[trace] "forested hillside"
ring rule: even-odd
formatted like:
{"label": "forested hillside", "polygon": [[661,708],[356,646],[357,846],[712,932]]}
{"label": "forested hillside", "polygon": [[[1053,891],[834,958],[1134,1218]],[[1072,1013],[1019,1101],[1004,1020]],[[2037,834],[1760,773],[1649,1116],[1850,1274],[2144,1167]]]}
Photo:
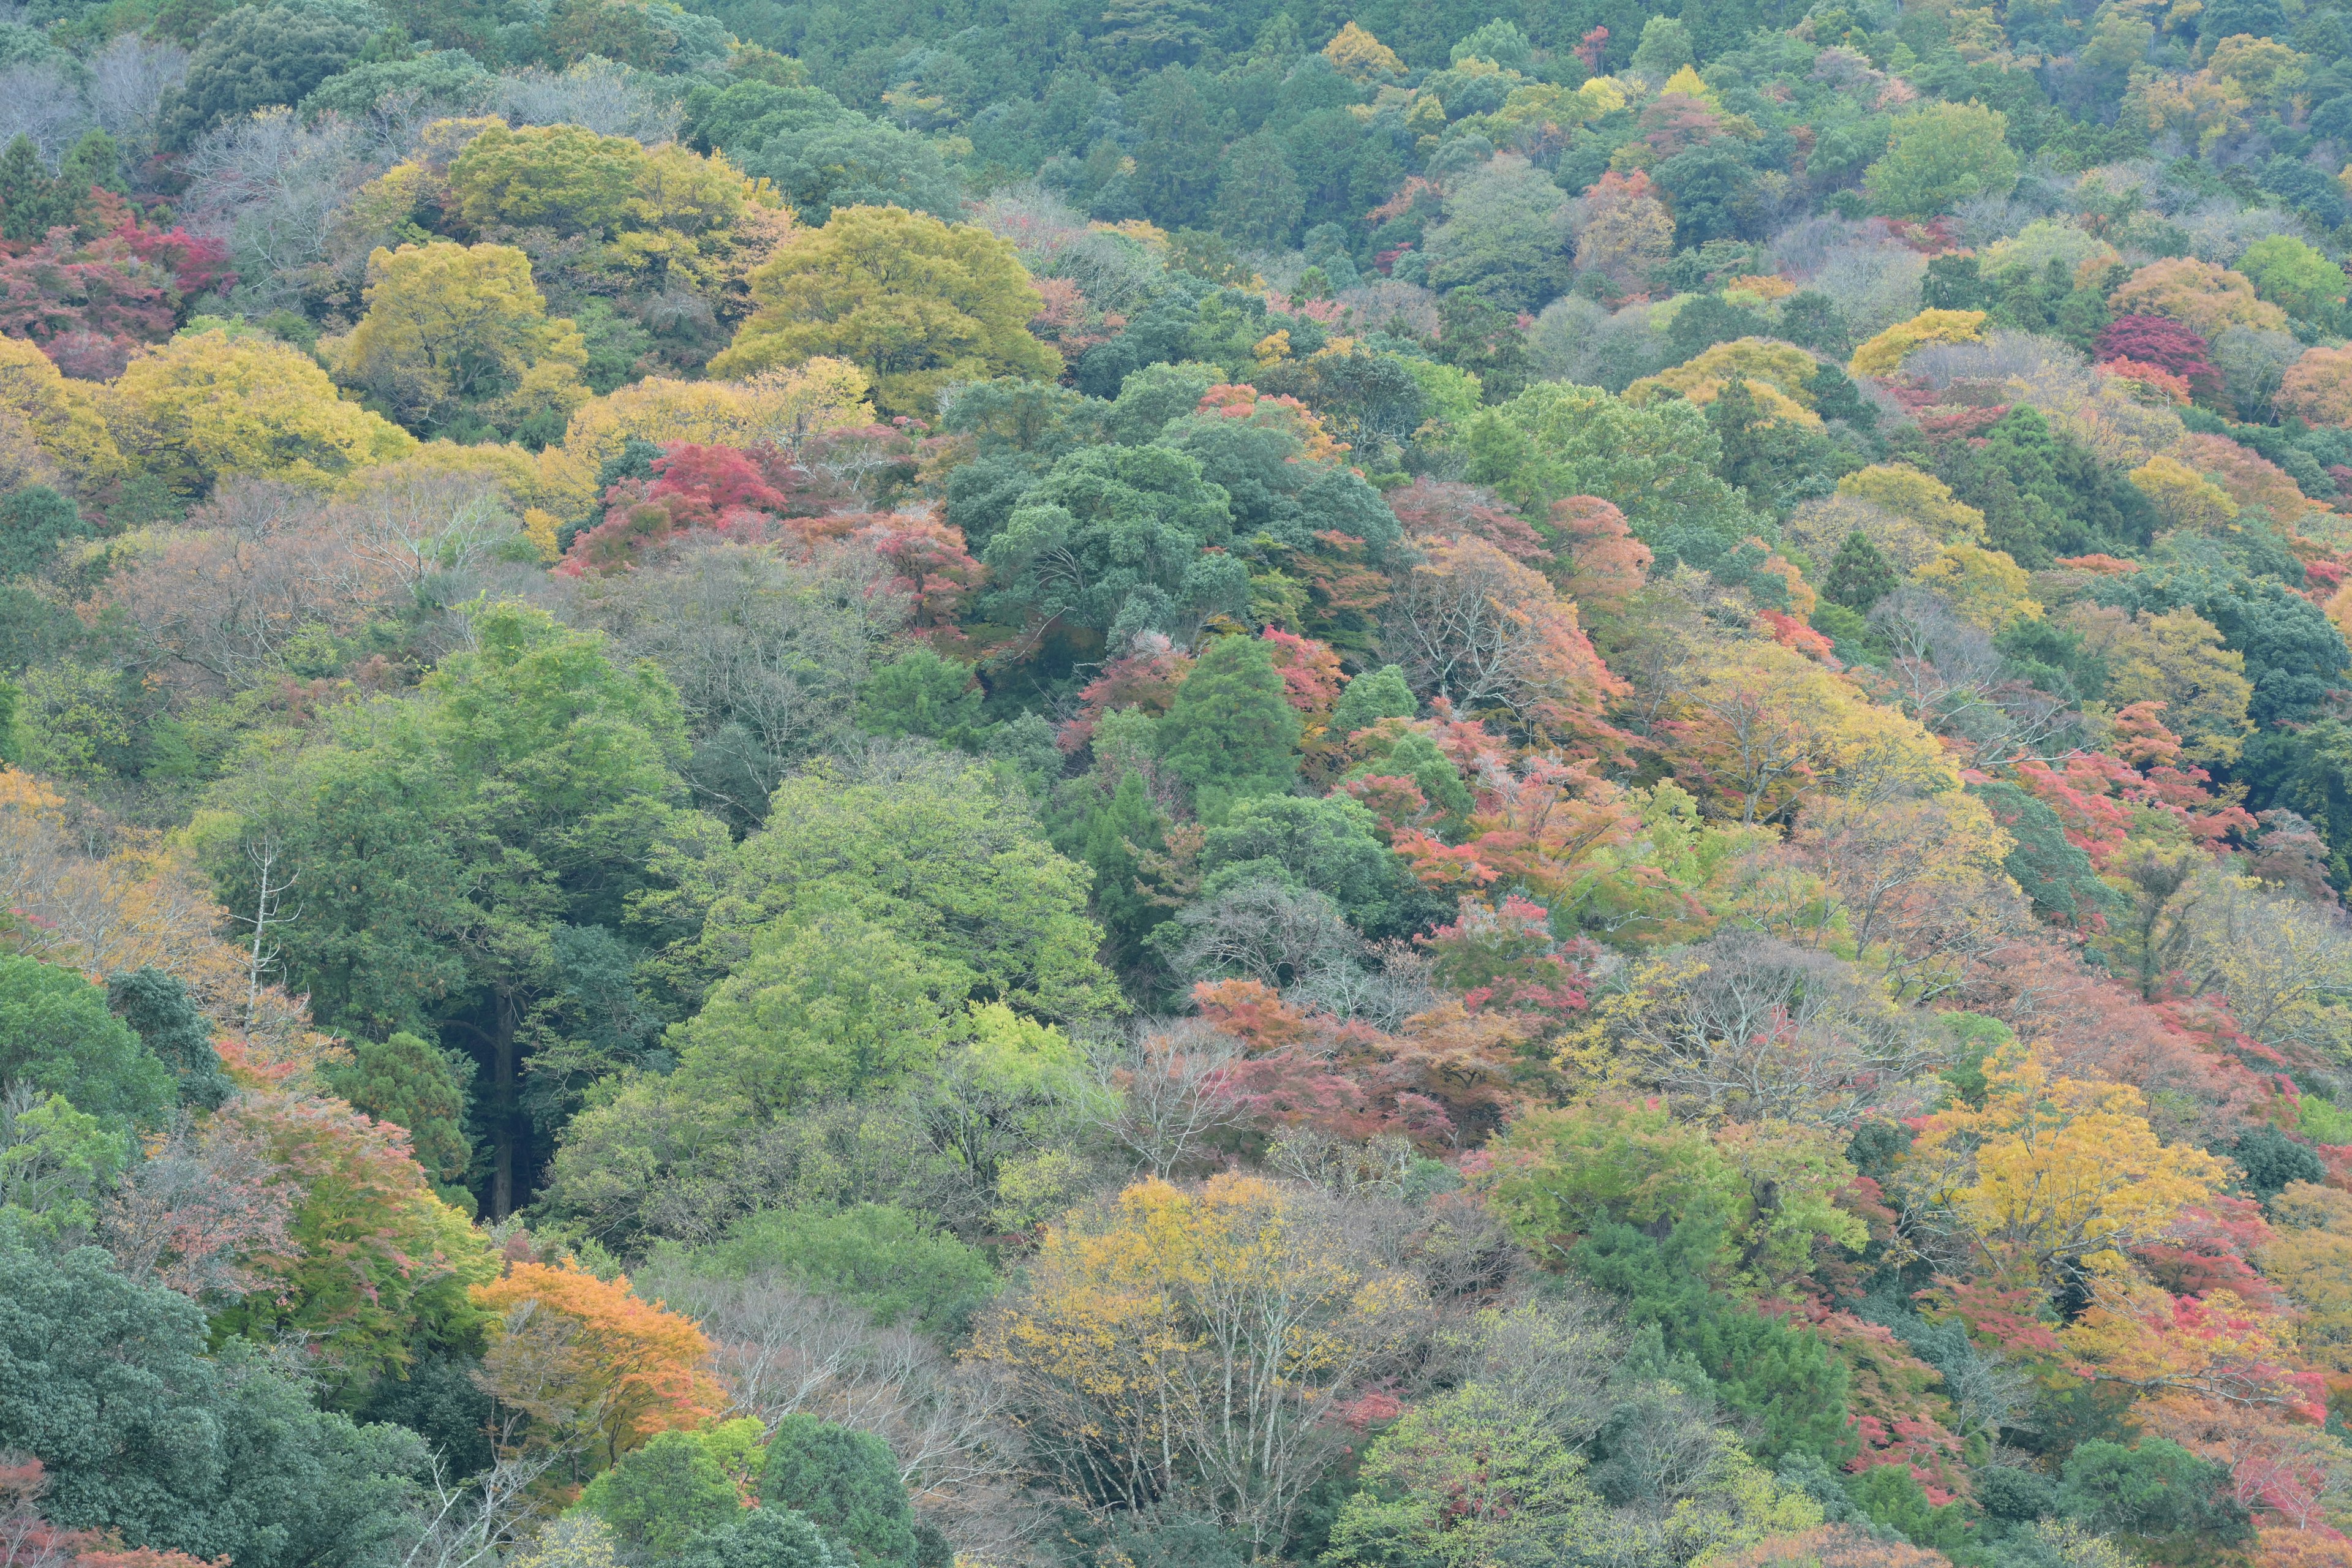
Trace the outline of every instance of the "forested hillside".
{"label": "forested hillside", "polygon": [[1598,0],[15,0],[0,39],[0,1568],[2352,1568],[2352,5],[2334,0],[1679,0],[1680,15]]}

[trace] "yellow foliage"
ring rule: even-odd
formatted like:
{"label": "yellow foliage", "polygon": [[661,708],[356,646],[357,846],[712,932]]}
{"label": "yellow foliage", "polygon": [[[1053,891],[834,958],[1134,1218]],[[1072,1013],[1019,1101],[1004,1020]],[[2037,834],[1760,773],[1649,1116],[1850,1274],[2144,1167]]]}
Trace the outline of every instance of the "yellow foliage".
{"label": "yellow foliage", "polygon": [[351,500],[376,487],[435,476],[447,476],[474,479],[498,488],[509,509],[518,511],[534,503],[540,494],[541,458],[520,447],[499,442],[466,445],[446,439],[419,443],[413,452],[386,463],[348,475],[338,488],[339,496]]}
{"label": "yellow foliage", "polygon": [[356,469],[404,457],[415,449],[415,439],[396,426],[339,395],[324,370],[299,350],[270,338],[216,330],[184,334],[131,364],[111,386],[111,424],[117,443],[182,494],[205,494],[220,477],[240,475],[283,479],[324,489]]}
{"label": "yellow foliage", "polygon": [[1720,100],[1691,65],[1684,65],[1669,77],[1660,89],[1661,94],[1681,94],[1700,100],[1717,109],[1721,107]]}
{"label": "yellow foliage", "polygon": [[2043,609],[2032,595],[2030,576],[2007,552],[1964,543],[1948,545],[1912,574],[1912,580],[1944,595],[1961,617],[1996,633],[2021,619],[2039,618]]}
{"label": "yellow foliage", "polygon": [[1746,380],[1760,402],[1776,412],[1794,403],[1800,422],[1817,429],[1822,422],[1812,413],[1814,398],[1808,384],[1820,366],[1811,355],[1793,346],[1761,338],[1746,338],[1714,345],[1685,364],[1632,383],[1623,395],[1627,401],[1643,405],[1664,390],[1678,393],[1696,404],[1710,401],[1727,381],[1735,377]]}
{"label": "yellow foliage", "polygon": [[844,361],[816,357],[792,370],[767,371],[749,382],[686,382],[652,376],[586,403],[572,415],[562,445],[550,447],[541,458],[541,504],[560,514],[580,516],[595,501],[595,473],[634,437],[659,445],[675,442],[746,446],[766,441],[792,452],[812,436],[835,428],[869,424],[875,419],[864,372]]}
{"label": "yellow foliage", "polygon": [[1979,341],[1986,312],[1967,310],[1927,310],[1908,321],[1888,328],[1858,347],[1850,363],[1853,375],[1883,376],[1894,374],[1912,353],[1927,344],[1939,342],[1970,342]]}
{"label": "yellow foliage", "polygon": [[2221,528],[2237,518],[2239,509],[2227,494],[2201,474],[2168,456],[2158,455],[2126,475],[2131,484],[2144,495],[2168,527],[2207,531]]}
{"label": "yellow foliage", "polygon": [[1896,1181],[1923,1209],[1944,1208],[1994,1269],[2019,1284],[2033,1279],[2053,1288],[2085,1275],[2122,1276],[2129,1267],[2123,1249],[2164,1234],[2182,1207],[2205,1203],[2231,1176],[2229,1163],[2189,1145],[2164,1145],[2146,1119],[2147,1100],[2137,1089],[2111,1082],[2062,1078],[2047,1048],[2011,1042],[1986,1064],[1987,1095],[1981,1110],[1956,1105],[1927,1119],[1897,1173]]}
{"label": "yellow foliage", "polygon": [[1341,73],[1360,80],[1378,75],[1403,76],[1406,68],[1399,57],[1368,30],[1351,19],[1327,44],[1321,52]]}
{"label": "yellow foliage", "polygon": [[2116,315],[2144,313],[2165,316],[2187,325],[2210,339],[2230,326],[2284,331],[2289,321],[2282,308],[2258,299],[2250,280],[2242,275],[2192,257],[2166,258],[2143,267],[2109,295],[2108,305]]}
{"label": "yellow foliage", "polygon": [[63,377],[45,353],[26,340],[0,337],[0,406],[22,416],[39,451],[55,464],[72,489],[89,491],[123,477],[128,466],[100,411],[97,387]]}
{"label": "yellow foliage", "polygon": [[2287,1292],[2303,1312],[2299,1340],[2304,1353],[2334,1373],[2352,1373],[2352,1194],[2314,1183],[2289,1183],[2269,1206],[2273,1237],[2261,1247],[2256,1260],[2264,1276]]}
{"label": "yellow foliage", "polygon": [[2188,606],[2160,615],[2081,605],[2074,607],[2069,624],[2082,635],[2085,650],[2100,657],[2109,672],[2104,700],[2111,710],[2151,700],[2165,704],[2164,722],[2182,737],[2189,756],[2202,763],[2234,763],[2253,726],[2247,716],[2252,688],[2245,675],[2243,655],[2222,646],[2220,631]]}
{"label": "yellow foliage", "polygon": [[1979,510],[1958,500],[1944,481],[1906,463],[1873,465],[1841,478],[1835,491],[1840,496],[1868,502],[1891,513],[1920,524],[1944,543],[1981,543],[1985,538],[1985,519]]}

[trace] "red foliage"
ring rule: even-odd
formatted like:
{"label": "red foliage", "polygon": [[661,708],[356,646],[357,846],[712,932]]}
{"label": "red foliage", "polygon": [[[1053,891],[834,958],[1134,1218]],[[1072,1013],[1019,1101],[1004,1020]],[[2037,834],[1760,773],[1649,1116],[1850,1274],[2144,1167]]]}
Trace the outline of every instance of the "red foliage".
{"label": "red foliage", "polygon": [[18,1462],[0,1462],[0,1568],[227,1568],[230,1560],[226,1556],[209,1562],[182,1552],[148,1547],[129,1547],[112,1531],[66,1529],[49,1523],[37,1506],[48,1485],[44,1465],[38,1459],[27,1458]]}
{"label": "red foliage", "polygon": [[2217,1196],[2208,1207],[2188,1207],[2178,1217],[2168,1238],[2132,1248],[2132,1254],[2158,1284],[2176,1295],[2201,1297],[2216,1289],[2229,1290],[2253,1306],[2276,1310],[2285,1308],[2284,1296],[2247,1261],[2273,1235],[2257,1202],[2244,1197]]}
{"label": "red foliage", "polygon": [[1590,73],[1600,74],[1601,57],[1611,33],[1605,26],[1597,26],[1585,34],[1572,52],[1583,62]]}
{"label": "red foliage", "polygon": [[1555,581],[1588,616],[1615,613],[1644,583],[1653,560],[1651,550],[1633,535],[1621,510],[1609,500],[1591,496],[1570,496],[1551,504],[1548,523],[1565,549],[1566,570],[1555,572]]}
{"label": "red foliage", "polygon": [[148,228],[125,201],[110,193],[93,191],[94,220],[80,229],[60,226],[13,255],[0,254],[0,332],[47,346],[62,342],[64,350],[52,357],[71,373],[118,368],[133,346],[170,336],[187,300],[209,289],[233,284],[225,241]]}
{"label": "red foliage", "polygon": [[934,639],[961,637],[955,626],[964,605],[985,579],[985,569],[969,552],[961,531],[944,522],[934,511],[882,516],[865,525],[856,535],[892,568],[891,589],[909,595],[912,623]]}
{"label": "red foliage", "polygon": [[1138,708],[1153,716],[1166,712],[1172,704],[1177,689],[1193,664],[1192,656],[1176,648],[1165,634],[1147,633],[1136,637],[1129,651],[1103,666],[1101,674],[1080,690],[1080,712],[1060,728],[1056,742],[1065,752],[1074,753],[1090,742],[1102,714],[1118,709]]}
{"label": "red foliage", "polygon": [[1589,978],[1582,963],[1591,947],[1582,941],[1562,943],[1552,935],[1549,910],[1515,893],[1506,895],[1499,908],[1475,899],[1464,897],[1455,921],[1416,939],[1427,947],[1434,962],[1432,977],[1462,994],[1463,1006],[1475,1012],[1491,1005],[1506,1011],[1549,1013],[1581,1011],[1587,1004]]}
{"label": "red foliage", "polygon": [[2081,753],[2066,759],[2062,772],[2038,761],[2019,764],[2020,784],[2057,813],[2068,839],[2084,851],[2102,873],[2107,871],[2131,833],[2133,809],[2153,809],[2173,816],[2198,843],[2217,853],[2225,851],[2231,834],[2252,838],[2257,825],[2252,816],[2233,803],[2216,797],[2207,771],[2186,763],[2179,738],[2160,722],[2161,702],[2141,702],[2118,713],[2113,738],[2115,753]]}
{"label": "red foliage", "polygon": [[1535,530],[1487,488],[1472,484],[1436,481],[1423,477],[1388,496],[1389,506],[1409,536],[1457,538],[1465,535],[1479,537],[1521,563],[1540,563],[1553,559]]}
{"label": "red foliage", "polygon": [[2054,1329],[2039,1315],[2047,1303],[2044,1294],[2035,1287],[2000,1288],[1991,1284],[1938,1277],[1932,1290],[1920,1293],[1922,1313],[1934,1321],[1958,1319],[1976,1342],[2023,1360],[2049,1360],[2062,1353]]}
{"label": "red foliage", "polygon": [[1337,699],[1342,680],[1339,658],[1328,645],[1268,626],[1261,636],[1269,646],[1273,662],[1284,679],[1286,699],[1294,709],[1314,721],[1328,717]]}
{"label": "red foliage", "polygon": [[2184,381],[2195,395],[2210,399],[2222,395],[2222,377],[2210,362],[2208,340],[2190,328],[2165,317],[2136,313],[2117,318],[2101,331],[2095,346],[2095,356],[2099,362],[2122,361],[2154,366]]}

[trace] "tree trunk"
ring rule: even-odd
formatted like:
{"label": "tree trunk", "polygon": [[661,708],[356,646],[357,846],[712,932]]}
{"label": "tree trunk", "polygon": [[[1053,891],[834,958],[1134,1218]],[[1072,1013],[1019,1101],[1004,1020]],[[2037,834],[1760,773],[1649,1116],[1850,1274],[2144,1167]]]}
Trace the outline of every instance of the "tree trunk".
{"label": "tree trunk", "polygon": [[495,1222],[507,1220],[516,1205],[515,1169],[521,1138],[519,1108],[519,1043],[517,1037],[517,1012],[514,997],[501,991],[494,999],[492,1111],[493,1162],[490,1197],[490,1218]]}

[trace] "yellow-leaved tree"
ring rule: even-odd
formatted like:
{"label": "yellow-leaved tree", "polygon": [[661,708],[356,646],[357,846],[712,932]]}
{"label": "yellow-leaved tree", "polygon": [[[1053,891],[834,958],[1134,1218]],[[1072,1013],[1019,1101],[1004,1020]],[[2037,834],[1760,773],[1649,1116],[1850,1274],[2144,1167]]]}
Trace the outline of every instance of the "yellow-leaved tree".
{"label": "yellow-leaved tree", "polygon": [[1035,1450],[1076,1496],[1131,1508],[1181,1489],[1197,1490],[1259,1554],[1278,1544],[1307,1493],[1328,1471],[1354,1435],[1336,1415],[1340,1405],[1398,1366],[1425,1326],[1429,1303],[1421,1280],[1389,1263],[1377,1238],[1346,1221],[1319,1193],[1229,1173],[1192,1192],[1150,1179],[1047,1231],[1024,1291],[981,1326],[972,1352],[1008,1370],[1019,1383]]}
{"label": "yellow-leaved tree", "polygon": [[1981,1110],[1958,1104],[1927,1118],[1897,1173],[1897,1184],[1915,1212],[1981,1256],[1991,1273],[2017,1284],[2037,1282],[2053,1291],[2127,1271],[2124,1248],[2162,1236],[2184,1206],[2204,1203],[2231,1175],[2229,1163],[2193,1146],[2163,1143],[2147,1120],[2145,1096],[2125,1084],[2063,1078],[2047,1047],[2011,1043],[1985,1064],[1987,1092]]}
{"label": "yellow-leaved tree", "polygon": [[875,403],[887,414],[928,414],[940,390],[952,382],[1013,376],[1051,381],[1062,372],[1061,356],[1032,336],[1026,324],[1043,309],[1043,300],[1008,243],[982,229],[892,207],[837,208],[823,229],[798,239],[753,275],[752,292],[758,307],[710,368],[714,374],[742,377],[775,367],[797,367],[823,355],[848,360],[873,376]]}
{"label": "yellow-leaved tree", "polygon": [[355,469],[407,455],[417,443],[402,428],[341,396],[318,363],[289,344],[256,333],[218,328],[184,333],[134,363],[111,385],[112,431],[118,445],[173,489],[188,496],[206,494],[220,478],[231,475],[286,479],[322,489]]}

